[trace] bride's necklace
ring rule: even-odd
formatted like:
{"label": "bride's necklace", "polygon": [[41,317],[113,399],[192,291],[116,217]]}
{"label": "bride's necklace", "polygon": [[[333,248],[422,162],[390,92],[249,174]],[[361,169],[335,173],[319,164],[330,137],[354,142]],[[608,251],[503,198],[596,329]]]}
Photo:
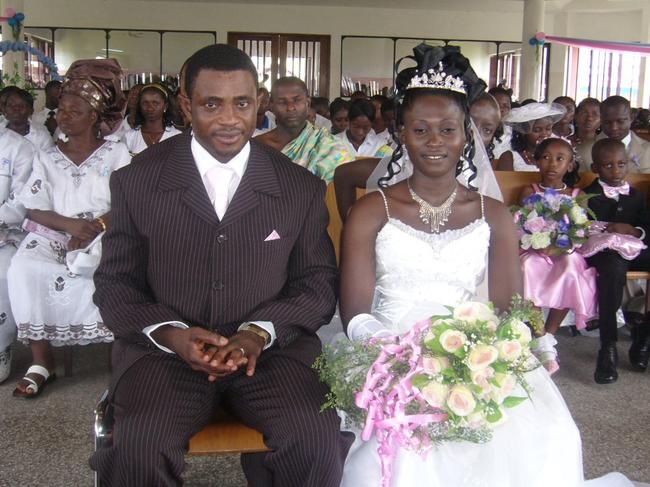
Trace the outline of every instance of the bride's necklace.
{"label": "bride's necklace", "polygon": [[440,227],[443,227],[448,220],[452,210],[452,206],[457,194],[458,185],[455,186],[454,189],[447,199],[439,206],[435,207],[424,200],[416,193],[412,189],[410,185],[410,178],[407,178],[407,185],[411,197],[419,206],[419,217],[424,224],[428,224],[432,233],[439,233]]}
{"label": "bride's necklace", "polygon": [[541,189],[546,190],[547,190],[551,189],[557,191],[563,191],[567,189],[567,186],[565,182],[561,188],[547,187],[541,184],[541,183],[538,185]]}

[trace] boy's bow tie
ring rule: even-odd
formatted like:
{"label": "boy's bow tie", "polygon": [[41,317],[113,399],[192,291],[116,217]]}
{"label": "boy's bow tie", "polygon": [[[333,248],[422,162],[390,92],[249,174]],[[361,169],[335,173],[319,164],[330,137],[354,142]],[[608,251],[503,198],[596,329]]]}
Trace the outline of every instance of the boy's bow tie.
{"label": "boy's bow tie", "polygon": [[618,195],[629,195],[630,191],[630,187],[628,182],[626,182],[622,185],[618,186],[611,186],[601,182],[605,196],[614,199],[618,199]]}

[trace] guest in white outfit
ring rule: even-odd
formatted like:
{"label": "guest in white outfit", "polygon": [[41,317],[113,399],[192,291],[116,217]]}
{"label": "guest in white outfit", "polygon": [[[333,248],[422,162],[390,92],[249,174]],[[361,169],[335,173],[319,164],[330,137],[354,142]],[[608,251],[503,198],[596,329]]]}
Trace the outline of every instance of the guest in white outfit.
{"label": "guest in white outfit", "polygon": [[325,128],[331,132],[332,127],[332,123],[329,118],[329,100],[324,97],[311,96],[310,111],[308,117],[309,121],[318,128]]}
{"label": "guest in white outfit", "polygon": [[124,140],[128,149],[132,155],[136,155],[150,146],[160,142],[180,133],[174,126],[168,102],[169,94],[166,88],[156,82],[142,87],[138,99],[135,117],[135,128],[127,131],[124,136]]}
{"label": "guest in white outfit", "polygon": [[31,346],[33,364],[14,389],[14,397],[34,398],[55,378],[52,346],[75,345],[112,341],[113,335],[104,325],[98,310],[91,300],[94,290],[92,276],[101,256],[101,236],[110,223],[110,201],[109,178],[112,172],[130,162],[130,156],[124,144],[102,139],[115,130],[122,121],[125,100],[120,88],[121,67],[114,59],[77,61],[71,65],[61,91],[57,122],[65,140],[58,140],[56,146],[37,154],[31,176],[17,197],[27,210],[27,218],[43,227],[34,230],[25,237],[12,260],[7,276],[11,306],[18,328],[18,340]]}
{"label": "guest in white outfit", "polygon": [[31,173],[35,150],[32,144],[28,142],[25,138],[6,128],[0,126],[0,280],[0,383],[6,380],[10,372],[11,360],[11,346],[16,334],[15,320],[11,311],[6,278],[11,259],[24,235],[21,226],[25,216],[25,209],[14,196],[20,191]]}
{"label": "guest in white outfit", "polygon": [[54,135],[57,128],[56,119],[56,114],[58,106],[58,102],[60,95],[61,85],[61,81],[53,80],[46,84],[45,89],[45,106],[42,110],[35,112],[32,118],[32,122],[37,125],[44,125],[52,137]]}
{"label": "guest in white outfit", "polygon": [[512,127],[513,133],[511,141],[511,150],[504,152],[499,158],[496,169],[507,171],[522,171],[535,172],[539,171],[533,155],[538,144],[543,140],[553,136],[553,125],[565,115],[565,109],[562,105],[532,102],[523,106],[512,109],[508,115],[501,119],[506,126]]}
{"label": "guest in white outfit", "polygon": [[392,149],[386,144],[383,138],[371,133],[376,112],[374,104],[369,99],[356,99],[350,103],[348,114],[349,125],[347,130],[341,132],[335,136],[341,140],[352,154],[355,154],[357,158],[368,157],[377,157],[381,158],[392,153]]}
{"label": "guest in white outfit", "polygon": [[30,119],[33,113],[34,100],[31,94],[25,90],[17,87],[12,87],[6,99],[5,107],[4,111],[6,119],[5,126],[9,129],[22,136],[32,143],[37,150],[41,150],[49,148],[54,145],[51,137],[45,126],[37,123]]}
{"label": "guest in white outfit", "polygon": [[[512,108],[511,91],[500,87],[495,87],[490,89],[488,93],[495,98],[498,104],[501,118],[506,117],[510,112]],[[499,137],[499,139],[495,141],[495,146],[493,150],[494,159],[499,159],[504,152],[512,150],[511,149],[512,128],[508,125],[502,124],[503,135]]]}

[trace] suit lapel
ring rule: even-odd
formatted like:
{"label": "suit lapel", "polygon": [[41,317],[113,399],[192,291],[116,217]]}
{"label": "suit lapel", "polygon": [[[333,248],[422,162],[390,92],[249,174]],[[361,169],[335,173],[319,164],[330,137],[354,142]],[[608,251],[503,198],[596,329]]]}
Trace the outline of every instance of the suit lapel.
{"label": "suit lapel", "polygon": [[179,143],[174,145],[162,171],[158,185],[159,191],[183,191],[181,199],[190,210],[209,224],[218,225],[219,221],[214,208],[211,203],[191,152],[191,136],[188,132],[179,137]]}
{"label": "suit lapel", "polygon": [[229,205],[220,226],[227,226],[237,221],[261,204],[260,192],[273,197],[279,197],[281,192],[278,180],[270,158],[259,146],[257,142],[251,141],[251,150],[246,170],[232,200]]}

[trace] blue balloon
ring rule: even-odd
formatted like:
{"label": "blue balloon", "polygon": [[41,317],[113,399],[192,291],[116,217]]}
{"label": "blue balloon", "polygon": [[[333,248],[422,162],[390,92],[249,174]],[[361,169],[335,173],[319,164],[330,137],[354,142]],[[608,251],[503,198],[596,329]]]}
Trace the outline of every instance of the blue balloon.
{"label": "blue balloon", "polygon": [[16,26],[16,19],[12,17],[13,18],[8,19],[8,24],[13,27]]}
{"label": "blue balloon", "polygon": [[532,47],[533,46],[537,45],[537,40],[533,37],[529,39],[529,43]]}
{"label": "blue balloon", "polygon": [[25,16],[22,12],[18,12],[14,17],[17,21],[21,22],[24,21],[25,17]]}

